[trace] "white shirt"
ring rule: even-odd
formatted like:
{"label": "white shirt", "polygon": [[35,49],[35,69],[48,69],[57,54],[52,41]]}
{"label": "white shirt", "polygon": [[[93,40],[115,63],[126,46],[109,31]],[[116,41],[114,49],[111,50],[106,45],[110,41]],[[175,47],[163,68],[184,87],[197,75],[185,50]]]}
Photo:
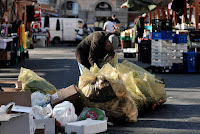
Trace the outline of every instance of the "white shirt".
{"label": "white shirt", "polygon": [[104,25],[103,30],[108,32],[111,33],[115,30],[115,26],[113,22],[109,21],[107,21]]}

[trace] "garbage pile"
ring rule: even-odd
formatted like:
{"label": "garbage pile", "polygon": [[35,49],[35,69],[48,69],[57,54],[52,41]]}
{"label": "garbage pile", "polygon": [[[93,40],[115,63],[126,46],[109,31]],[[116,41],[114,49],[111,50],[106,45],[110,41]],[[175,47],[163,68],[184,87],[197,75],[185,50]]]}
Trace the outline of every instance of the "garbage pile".
{"label": "garbage pile", "polygon": [[[159,78],[140,67],[126,60],[121,63],[113,62],[112,65],[108,63],[104,65],[101,69],[94,65],[90,70],[85,69],[79,79],[78,87],[74,85],[72,85],[57,91],[55,87],[47,81],[39,76],[34,72],[25,68],[21,68],[18,80],[22,82],[22,89],[19,91],[10,92],[0,91],[0,96],[13,96],[9,98],[4,97],[4,102],[0,100],[0,123],[2,124],[0,127],[0,133],[8,133],[7,126],[10,125],[14,125],[18,124],[19,126],[11,128],[9,134],[20,133],[37,133],[39,129],[48,132],[55,133],[55,124],[61,127],[64,127],[66,133],[76,132],[77,133],[99,133],[107,130],[107,121],[116,121],[121,120],[131,122],[137,121],[138,111],[142,108],[152,108],[165,102],[167,98],[164,88],[165,84],[163,80]],[[18,128],[24,127],[24,123],[25,119],[29,122],[25,126],[28,130]]]}
{"label": "garbage pile", "polygon": [[86,69],[84,70],[82,75],[79,79],[79,92],[83,95],[81,95],[84,105],[87,106],[97,107],[105,111],[108,118],[120,120],[125,120],[131,122],[137,121],[138,111],[139,110],[144,107],[148,108],[151,107],[155,107],[156,105],[160,105],[166,101],[167,97],[166,93],[164,89],[165,84],[162,79],[151,74],[142,68],[132,63],[125,60],[121,63],[117,63],[114,68],[110,64],[106,64],[100,69],[95,65],[90,70]]}

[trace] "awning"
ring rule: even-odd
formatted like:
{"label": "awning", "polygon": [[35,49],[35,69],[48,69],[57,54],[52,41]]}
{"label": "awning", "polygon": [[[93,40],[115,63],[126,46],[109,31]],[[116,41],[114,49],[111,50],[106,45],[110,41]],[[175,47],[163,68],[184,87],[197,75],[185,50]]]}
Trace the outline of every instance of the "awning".
{"label": "awning", "polygon": [[130,8],[132,10],[139,10],[143,12],[148,12],[153,10],[156,9],[157,6],[165,7],[169,6],[167,5],[173,0],[128,0],[120,6],[122,7],[120,8]]}

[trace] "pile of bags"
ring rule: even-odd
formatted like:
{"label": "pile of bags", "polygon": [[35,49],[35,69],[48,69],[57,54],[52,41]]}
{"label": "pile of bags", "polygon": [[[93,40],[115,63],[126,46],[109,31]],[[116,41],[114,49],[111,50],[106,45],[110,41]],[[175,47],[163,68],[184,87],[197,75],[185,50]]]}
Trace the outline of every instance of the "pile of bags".
{"label": "pile of bags", "polygon": [[82,75],[80,76],[77,91],[80,95],[84,107],[83,113],[79,115],[79,118],[75,113],[75,108],[71,102],[65,101],[58,104],[53,108],[49,105],[50,103],[50,96],[56,92],[56,88],[46,80],[40,77],[35,73],[29,69],[21,68],[20,74],[18,78],[19,81],[22,81],[23,90],[30,90],[33,92],[32,96],[32,103],[33,109],[36,118],[48,118],[52,116],[58,120],[63,127],[65,122],[73,122],[77,120],[85,119],[88,108],[95,108],[103,111],[104,114],[98,116],[108,117],[109,121],[116,121],[121,120],[131,122],[137,121],[138,111],[143,108],[147,108],[154,107],[163,103],[167,101],[167,96],[164,88],[165,84],[162,79],[150,73],[144,69],[126,60],[121,63],[117,63],[115,58],[111,64],[107,63],[102,68],[98,68],[96,64],[89,69],[85,68]]}
{"label": "pile of bags", "polygon": [[100,109],[104,110],[109,119],[118,120],[123,120],[131,122],[137,121],[138,112],[141,108],[145,108],[154,107],[163,103],[167,101],[167,96],[164,88],[165,84],[162,79],[153,75],[147,71],[140,67],[126,60],[121,63],[114,64],[114,67],[108,63],[104,65],[101,69],[94,65],[89,71],[86,67],[83,72],[79,79],[79,91],[81,95],[83,102],[85,106],[96,107],[100,108]]}

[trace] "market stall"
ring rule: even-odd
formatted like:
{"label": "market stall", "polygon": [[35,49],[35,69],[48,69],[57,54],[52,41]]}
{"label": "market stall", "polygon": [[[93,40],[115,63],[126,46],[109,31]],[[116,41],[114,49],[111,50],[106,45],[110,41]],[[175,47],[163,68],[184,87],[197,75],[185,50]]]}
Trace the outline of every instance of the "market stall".
{"label": "market stall", "polygon": [[41,19],[42,13],[41,9],[42,10],[44,11],[44,14],[52,13],[56,13],[55,11],[51,9],[48,5],[38,4],[37,1],[27,0],[0,0],[0,29],[1,33],[0,38],[0,61],[1,65],[6,66],[10,64],[15,64],[23,60],[24,59],[29,57],[28,55],[28,51],[27,49],[36,47],[46,47],[46,35],[47,37],[46,31],[42,31],[41,29],[42,25]]}
{"label": "market stall", "polygon": [[[198,21],[199,19],[198,15],[199,9],[199,2],[191,0],[186,1],[186,0],[182,1],[176,0],[172,1],[170,0],[163,3],[155,3],[161,1],[149,1],[149,3],[146,3],[143,1],[140,1],[140,4],[145,3],[146,5],[148,7],[140,9],[142,11],[148,13],[148,23],[147,25],[152,27],[152,30],[148,30],[151,34],[148,39],[150,41],[146,41],[149,34],[146,34],[147,31],[144,27],[144,33],[142,39],[137,43],[133,42],[134,44],[130,43],[129,47],[131,46],[136,48],[138,53],[138,60],[147,63],[151,63],[153,71],[160,72],[198,72],[198,65],[200,61],[197,60],[199,49],[200,40],[198,35],[199,33],[198,29],[199,29]],[[124,8],[124,7],[133,9],[138,10],[138,2],[131,0],[129,0],[120,7]],[[122,37],[125,33],[130,33],[130,40],[135,31],[133,28],[128,30],[121,33]],[[121,41],[122,46],[124,46],[124,41]],[[192,14],[192,9],[194,9],[194,14]],[[190,22],[195,19],[195,23]],[[150,9],[149,6],[155,7]],[[189,15],[186,14],[188,10]],[[132,41],[134,37],[133,35],[132,37]],[[130,32],[128,31],[133,30]]]}

